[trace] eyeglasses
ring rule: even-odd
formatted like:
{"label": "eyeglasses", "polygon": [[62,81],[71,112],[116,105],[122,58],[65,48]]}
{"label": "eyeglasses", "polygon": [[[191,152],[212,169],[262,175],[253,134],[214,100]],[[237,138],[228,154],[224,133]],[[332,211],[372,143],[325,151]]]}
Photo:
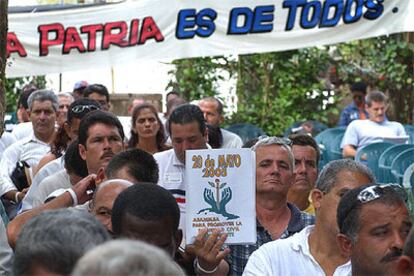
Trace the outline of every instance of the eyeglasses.
{"label": "eyeglasses", "polygon": [[76,106],[75,106],[70,110],[74,113],[82,113],[86,111],[88,112],[96,110],[99,110],[99,107],[95,105],[78,105]]}
{"label": "eyeglasses", "polygon": [[383,184],[381,185],[375,185],[367,187],[359,192],[357,198],[360,203],[367,203],[377,199],[381,197],[384,193],[384,189],[389,188],[391,188],[406,202],[408,197],[405,191],[400,185],[396,184]]}

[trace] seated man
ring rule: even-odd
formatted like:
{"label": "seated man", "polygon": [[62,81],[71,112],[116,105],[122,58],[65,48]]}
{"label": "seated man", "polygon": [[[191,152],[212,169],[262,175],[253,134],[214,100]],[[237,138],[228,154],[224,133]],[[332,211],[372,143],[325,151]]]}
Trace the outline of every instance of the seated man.
{"label": "seated man", "polygon": [[112,212],[112,225],[114,234],[119,238],[126,238],[140,240],[150,243],[164,250],[169,256],[174,257],[182,240],[182,231],[178,229],[180,215],[180,211],[174,197],[165,189],[153,183],[141,183],[138,185],[131,186],[121,193],[115,201]]}
{"label": "seated man", "polygon": [[[28,99],[29,113],[31,122],[33,126],[33,134],[29,137],[18,141],[7,148],[4,152],[0,162],[0,195],[5,199],[16,203],[20,203],[25,195],[27,189],[23,183],[19,183],[20,190],[16,187],[17,183],[14,183],[11,177],[17,166],[18,162],[25,163],[31,168],[36,167],[41,158],[49,152],[50,148],[50,144],[53,140],[55,130],[56,114],[58,106],[58,100],[53,91],[45,90],[39,90],[32,93]],[[9,215],[13,216],[13,210]],[[29,178],[27,182],[32,181]]]}
{"label": "seated man", "polygon": [[365,108],[365,98],[367,90],[365,83],[361,82],[355,82],[351,87],[351,91],[353,100],[351,104],[350,104],[341,111],[340,118],[338,124],[339,127],[346,127],[353,121],[358,119],[363,120],[368,118],[368,114]]}
{"label": "seated man", "polygon": [[[207,123],[213,127],[218,128],[224,121],[223,110],[223,106],[221,102],[217,98],[211,97],[200,99],[199,106],[203,113],[205,119]],[[222,128],[220,128],[223,140],[221,148],[242,148],[243,143],[240,137],[236,134]]]}
{"label": "seated man", "polygon": [[403,249],[402,256],[399,258],[397,266],[397,274],[395,275],[402,276],[413,276],[414,274],[414,228],[412,228],[407,238]]}
{"label": "seated man", "polygon": [[387,97],[381,92],[375,91],[368,94],[366,98],[366,109],[369,114],[369,120],[356,120],[350,123],[345,132],[341,145],[344,157],[355,157],[358,148],[365,146],[369,144],[382,141],[384,137],[392,137],[405,136],[406,134],[403,126],[399,123],[386,120],[385,114],[387,107]]}
{"label": "seated man", "polygon": [[84,255],[87,251],[99,244],[111,239],[104,227],[92,216],[88,213],[73,209],[61,209],[43,213],[30,220],[22,230],[16,245],[13,268],[14,275],[69,275],[74,267],[78,259]]}
{"label": "seated man", "polygon": [[[60,195],[45,204],[41,205],[18,216],[8,225],[7,232],[9,244],[14,247],[18,236],[23,226],[30,218],[47,210],[51,210],[86,204],[88,200],[92,199],[89,205],[89,211],[97,217],[107,228],[110,233],[112,233],[112,227],[110,219],[113,203],[118,194],[128,186],[122,180],[129,180],[128,183],[149,182],[156,182],[158,179],[158,167],[152,155],[139,149],[134,149],[119,153],[112,158],[105,170],[108,179],[113,179],[119,180],[110,184],[99,187],[105,183],[98,184],[96,175],[93,174],[86,177],[77,183],[70,189],[66,190]],[[95,188],[94,194],[89,192]]]}
{"label": "seated man", "polygon": [[314,188],[318,175],[318,165],[320,157],[319,147],[315,140],[311,136],[304,134],[294,134],[289,137],[292,142],[292,150],[295,161],[295,178],[293,184],[288,193],[288,201],[296,205],[300,210],[311,214],[315,214],[315,210],[313,204],[309,201],[310,191]]}
{"label": "seated man", "polygon": [[341,252],[346,256],[350,256],[352,267],[352,275],[395,275],[397,266],[398,260],[401,255],[404,244],[412,225],[410,215],[407,207],[405,203],[406,197],[405,191],[398,184],[374,185],[367,185],[350,191],[341,198],[337,211],[337,221],[339,228],[339,232],[337,239]]}
{"label": "seated man", "polygon": [[346,159],[332,161],[327,164],[322,171],[317,182],[316,187],[311,193],[316,211],[316,221],[314,226],[309,226],[305,228],[300,232],[288,238],[275,241],[265,244],[252,254],[242,275],[339,275],[346,275],[350,273],[351,267],[348,256],[342,255],[336,242],[336,237],[339,231],[336,225],[336,209],[342,194],[350,190],[374,181],[374,177],[371,171],[365,166],[352,160]]}

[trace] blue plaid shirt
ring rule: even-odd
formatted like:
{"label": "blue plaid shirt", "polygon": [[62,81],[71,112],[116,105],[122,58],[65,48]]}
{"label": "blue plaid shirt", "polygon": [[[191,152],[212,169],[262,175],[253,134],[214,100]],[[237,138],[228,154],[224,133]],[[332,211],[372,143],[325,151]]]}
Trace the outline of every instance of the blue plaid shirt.
{"label": "blue plaid shirt", "polygon": [[[271,236],[265,228],[257,221],[257,240],[256,244],[244,245],[231,245],[227,246],[232,250],[226,260],[229,263],[230,269],[229,275],[242,275],[244,269],[251,254],[261,246],[266,243],[272,241]],[[312,225],[316,222],[314,216],[304,212],[301,212],[294,204],[287,203],[289,208],[291,211],[291,218],[288,225],[287,229],[283,232],[280,238],[283,239],[301,231],[305,226]]]}

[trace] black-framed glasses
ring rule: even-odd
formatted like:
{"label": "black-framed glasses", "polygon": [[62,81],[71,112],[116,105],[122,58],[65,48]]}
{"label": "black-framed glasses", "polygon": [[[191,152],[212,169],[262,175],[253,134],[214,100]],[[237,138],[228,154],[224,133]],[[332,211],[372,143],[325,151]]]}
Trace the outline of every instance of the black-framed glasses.
{"label": "black-framed glasses", "polygon": [[72,106],[71,111],[74,113],[82,113],[86,111],[88,112],[96,110],[99,110],[99,107],[95,105],[78,105],[73,107]]}
{"label": "black-framed glasses", "polygon": [[384,189],[387,188],[391,188],[405,201],[407,201],[408,197],[403,187],[402,187],[398,184],[382,184],[380,185],[374,185],[367,187],[360,191],[358,195],[357,196],[358,201],[361,203],[367,203],[377,199],[381,197],[384,193]]}

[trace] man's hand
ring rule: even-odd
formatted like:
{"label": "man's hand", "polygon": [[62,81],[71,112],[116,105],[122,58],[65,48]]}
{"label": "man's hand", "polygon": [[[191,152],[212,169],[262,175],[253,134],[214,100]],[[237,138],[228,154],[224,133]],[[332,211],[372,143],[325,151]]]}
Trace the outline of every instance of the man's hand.
{"label": "man's hand", "polygon": [[227,237],[226,233],[222,235],[220,230],[214,230],[210,236],[206,240],[206,235],[208,230],[209,229],[205,228],[198,234],[193,245],[187,246],[186,250],[195,255],[198,261],[200,267],[205,270],[209,271],[213,270],[218,267],[221,261],[230,253],[230,249],[227,248],[223,250],[221,249]]}
{"label": "man's hand", "polygon": [[93,193],[92,191],[94,191],[96,186],[95,185],[95,181],[97,176],[95,174],[91,174],[81,180],[72,187],[72,188],[76,195],[77,196],[78,204],[83,204],[88,201],[92,199]]}

